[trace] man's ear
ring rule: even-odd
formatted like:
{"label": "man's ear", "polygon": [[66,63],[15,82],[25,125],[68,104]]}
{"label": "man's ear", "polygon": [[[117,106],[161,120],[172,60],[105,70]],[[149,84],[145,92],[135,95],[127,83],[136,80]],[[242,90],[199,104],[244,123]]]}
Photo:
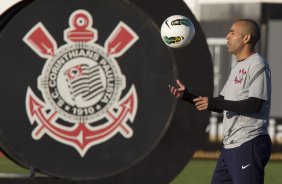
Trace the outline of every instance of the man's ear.
{"label": "man's ear", "polygon": [[251,34],[246,34],[244,37],[244,42],[246,43],[250,43],[250,42],[252,38]]}

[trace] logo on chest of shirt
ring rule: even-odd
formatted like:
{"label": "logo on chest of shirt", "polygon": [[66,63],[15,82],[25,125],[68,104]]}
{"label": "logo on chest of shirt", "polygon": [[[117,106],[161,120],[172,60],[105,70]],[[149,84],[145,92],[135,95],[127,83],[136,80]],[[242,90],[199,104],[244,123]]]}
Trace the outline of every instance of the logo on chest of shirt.
{"label": "logo on chest of shirt", "polygon": [[234,80],[235,84],[241,84],[242,80],[243,82],[244,76],[245,74],[246,76],[247,71],[244,70],[246,69],[243,69],[239,70],[239,75],[238,73]]}

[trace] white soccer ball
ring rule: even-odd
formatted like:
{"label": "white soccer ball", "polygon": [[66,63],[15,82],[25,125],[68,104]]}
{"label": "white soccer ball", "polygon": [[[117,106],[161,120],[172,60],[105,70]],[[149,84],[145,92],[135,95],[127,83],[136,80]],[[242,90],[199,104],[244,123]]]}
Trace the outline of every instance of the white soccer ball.
{"label": "white soccer ball", "polygon": [[166,45],[172,48],[179,48],[184,47],[190,43],[193,38],[195,34],[195,29],[193,24],[192,21],[188,18],[184,16],[180,15],[173,15],[169,17],[163,22],[163,23],[161,27],[161,35],[162,39]]}

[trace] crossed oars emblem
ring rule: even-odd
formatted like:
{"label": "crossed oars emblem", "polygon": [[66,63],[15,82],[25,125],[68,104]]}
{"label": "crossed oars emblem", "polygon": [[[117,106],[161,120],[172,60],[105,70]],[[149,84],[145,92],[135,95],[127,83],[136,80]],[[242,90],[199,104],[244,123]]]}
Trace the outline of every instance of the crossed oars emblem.
{"label": "crossed oars emblem", "polygon": [[[32,125],[35,121],[38,125],[32,132],[32,136],[35,140],[39,140],[44,134],[48,134],[51,137],[60,142],[74,147],[80,154],[82,158],[91,146],[107,141],[119,132],[126,138],[132,137],[133,131],[130,126],[128,126],[127,121],[133,122],[137,111],[137,98],[135,86],[133,84],[127,94],[107,111],[104,116],[107,120],[107,122],[100,126],[91,126],[83,121],[77,122],[71,127],[65,127],[55,122],[60,116],[59,112],[56,111],[51,108],[50,104],[46,104],[35,95],[30,87],[27,89],[26,104],[26,108],[29,119]],[[70,44],[80,43],[93,44],[98,38],[98,32],[92,28],[92,18],[90,14],[83,10],[76,10],[71,16],[69,21],[71,28],[67,29],[64,34],[65,40]],[[56,41],[54,39],[42,23],[39,23],[31,29],[24,38],[25,43],[41,57],[48,60],[55,56],[58,50]],[[106,41],[104,47],[109,58],[116,58],[121,56],[139,39],[135,32],[124,23],[120,22],[113,31]]]}

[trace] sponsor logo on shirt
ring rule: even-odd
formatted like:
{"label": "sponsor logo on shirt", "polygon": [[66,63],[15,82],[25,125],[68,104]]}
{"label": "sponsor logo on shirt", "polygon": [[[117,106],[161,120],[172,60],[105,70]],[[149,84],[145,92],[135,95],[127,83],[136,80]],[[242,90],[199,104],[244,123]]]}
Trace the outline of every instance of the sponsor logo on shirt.
{"label": "sponsor logo on shirt", "polygon": [[239,69],[239,74],[236,76],[234,80],[235,84],[241,84],[242,80],[243,82],[244,75],[246,75],[247,71],[244,70],[246,69],[241,69],[240,71]]}

